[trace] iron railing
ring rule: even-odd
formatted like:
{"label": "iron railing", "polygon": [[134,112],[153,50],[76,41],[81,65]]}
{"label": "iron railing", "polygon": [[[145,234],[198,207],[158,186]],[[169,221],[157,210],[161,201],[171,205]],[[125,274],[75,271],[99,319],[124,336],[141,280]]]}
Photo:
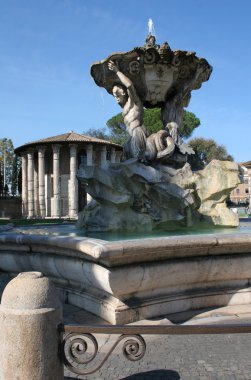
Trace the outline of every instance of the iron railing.
{"label": "iron railing", "polygon": [[[215,334],[236,334],[251,333],[251,324],[227,324],[225,325],[173,325],[169,326],[159,325],[118,325],[114,326],[106,325],[60,325],[59,330],[62,335],[60,346],[60,355],[65,366],[72,372],[79,375],[86,375],[94,373],[100,369],[120,342],[123,342],[122,349],[123,354],[129,361],[136,361],[140,360],[144,357],[146,350],[146,343],[144,339],[141,335],[180,335]],[[93,334],[119,335],[115,342],[104,356],[100,363],[91,369],[87,369],[87,365],[95,359],[99,350],[98,340]]]}

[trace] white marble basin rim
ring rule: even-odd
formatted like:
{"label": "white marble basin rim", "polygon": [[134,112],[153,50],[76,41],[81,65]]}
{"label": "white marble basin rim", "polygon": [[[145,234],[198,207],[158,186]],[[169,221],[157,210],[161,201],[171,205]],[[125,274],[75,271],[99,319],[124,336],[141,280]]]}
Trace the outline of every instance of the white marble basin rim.
{"label": "white marble basin rim", "polygon": [[10,233],[8,234],[0,234],[0,250],[7,246],[12,250],[17,244],[20,250],[27,250],[27,247],[34,252],[38,251],[41,252],[49,250],[55,254],[63,254],[67,256],[72,256],[96,262],[107,267],[113,267],[128,264],[141,263],[163,260],[212,255],[251,252],[251,233],[216,234],[200,235],[178,236],[137,239],[117,241],[108,241],[86,237],[77,237],[34,235]]}
{"label": "white marble basin rim", "polygon": [[0,289],[4,284],[6,276],[10,279],[23,271],[39,271],[53,280],[61,292],[63,302],[80,307],[114,324],[127,323],[142,319],[157,317],[162,315],[207,307],[242,304],[249,304],[251,300],[251,233],[216,234],[163,237],[115,241],[107,241],[90,238],[7,233],[0,235]]}

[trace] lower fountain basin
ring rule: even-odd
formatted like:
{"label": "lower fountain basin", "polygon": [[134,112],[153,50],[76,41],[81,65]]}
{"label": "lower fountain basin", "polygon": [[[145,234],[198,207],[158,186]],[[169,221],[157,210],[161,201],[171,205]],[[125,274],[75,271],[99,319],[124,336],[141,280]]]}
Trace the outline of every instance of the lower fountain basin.
{"label": "lower fountain basin", "polygon": [[52,279],[61,292],[63,302],[78,306],[114,324],[122,324],[148,318],[200,308],[251,303],[251,297],[251,233],[240,233],[161,237],[115,241],[78,237],[35,235],[15,233],[0,234],[0,284],[5,285],[7,281],[20,272],[29,271],[40,271],[45,275]]}

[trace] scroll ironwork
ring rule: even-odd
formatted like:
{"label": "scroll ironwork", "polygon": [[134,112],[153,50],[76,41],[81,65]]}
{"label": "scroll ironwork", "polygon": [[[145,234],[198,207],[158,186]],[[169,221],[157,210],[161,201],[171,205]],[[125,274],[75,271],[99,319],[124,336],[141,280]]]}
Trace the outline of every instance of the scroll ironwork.
{"label": "scroll ironwork", "polygon": [[[59,325],[59,331],[62,335],[62,340],[59,349],[60,355],[65,366],[74,373],[80,375],[89,375],[99,370],[107,360],[120,342],[124,342],[121,346],[122,352],[126,359],[133,361],[137,361],[142,359],[146,352],[146,343],[141,334],[154,335],[177,335],[212,334],[230,334],[251,333],[251,324],[229,324],[227,325],[155,325],[157,326],[149,325],[121,325],[114,326],[104,325],[89,325],[85,326],[71,325]],[[102,359],[100,363],[88,370],[87,365],[94,362],[99,351],[98,341],[95,334],[120,335]]]}

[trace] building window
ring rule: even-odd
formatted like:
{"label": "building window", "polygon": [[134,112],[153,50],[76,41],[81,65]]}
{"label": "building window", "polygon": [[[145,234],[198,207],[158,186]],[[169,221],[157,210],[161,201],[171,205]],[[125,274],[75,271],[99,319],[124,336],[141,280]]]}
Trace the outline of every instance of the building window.
{"label": "building window", "polygon": [[236,190],[236,194],[239,194],[240,193],[240,189],[237,188]]}
{"label": "building window", "polygon": [[246,195],[247,194],[249,193],[249,189],[247,187],[245,190]]}

